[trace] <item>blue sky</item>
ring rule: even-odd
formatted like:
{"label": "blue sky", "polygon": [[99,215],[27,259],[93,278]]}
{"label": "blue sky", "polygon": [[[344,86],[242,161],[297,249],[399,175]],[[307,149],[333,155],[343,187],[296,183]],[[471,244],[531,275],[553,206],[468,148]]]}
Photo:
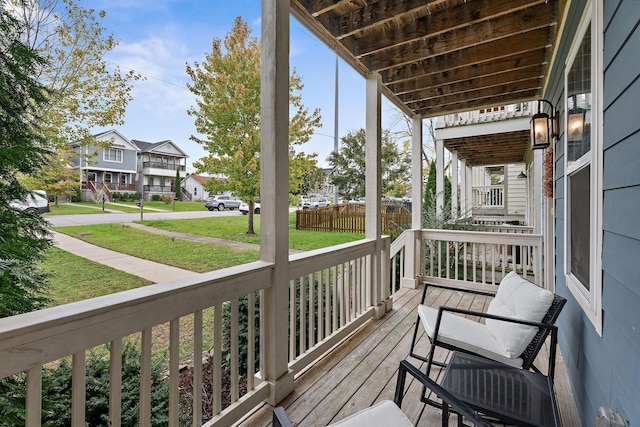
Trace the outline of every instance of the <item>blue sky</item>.
{"label": "blue sky", "polygon": [[[94,0],[87,3],[89,7],[106,10],[107,15],[102,24],[121,44],[105,58],[111,64],[118,64],[123,71],[131,69],[144,75],[147,80],[136,82],[132,94],[134,98],[127,107],[124,126],[115,127],[127,138],[153,142],[169,139],[175,142],[189,155],[187,172],[194,173],[191,163],[205,155],[204,147],[188,139],[195,131],[193,119],[187,115],[188,108],[195,104],[195,99],[186,86],[190,81],[185,71],[186,63],[202,62],[206,53],[210,52],[213,38],[223,39],[232,26],[236,16],[240,16],[249,24],[253,36],[260,38],[260,0]],[[320,107],[323,125],[310,141],[298,149],[307,153],[317,152],[320,167],[327,167],[326,158],[334,146],[334,92],[335,54],[311,35],[300,23],[291,19],[290,65],[301,75],[305,87],[302,93],[304,105],[311,110]],[[364,127],[365,80],[341,60],[339,66],[339,138],[351,130]],[[388,101],[383,103],[383,127],[388,128],[395,122],[396,111]]]}

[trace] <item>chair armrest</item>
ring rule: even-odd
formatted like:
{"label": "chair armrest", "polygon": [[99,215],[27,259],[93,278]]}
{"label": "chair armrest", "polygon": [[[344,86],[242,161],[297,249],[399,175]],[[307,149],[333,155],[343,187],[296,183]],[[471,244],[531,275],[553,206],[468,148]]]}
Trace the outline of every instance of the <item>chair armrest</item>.
{"label": "chair armrest", "polygon": [[482,290],[466,289],[461,288],[442,284],[438,284],[426,282],[423,291],[422,299],[420,300],[423,305],[426,298],[427,290],[429,288],[438,288],[442,289],[453,290],[457,292],[461,292],[494,297],[495,297],[495,292],[483,291]]}
{"label": "chair armrest", "polygon": [[442,315],[445,311],[455,313],[469,315],[497,320],[507,322],[521,324],[550,330],[551,331],[557,329],[557,326],[551,324],[529,321],[516,318],[505,317],[483,312],[479,312],[457,308],[456,307],[440,306],[436,323],[435,331],[437,332],[439,328],[439,325]]}
{"label": "chair armrest", "polygon": [[273,409],[273,427],[293,427],[293,425],[289,419],[283,407],[280,406]]}
{"label": "chair armrest", "polygon": [[400,408],[402,403],[407,373],[408,373],[421,383],[425,387],[429,389],[437,395],[443,401],[442,410],[442,421],[443,425],[448,425],[449,411],[450,406],[455,412],[464,417],[475,426],[480,427],[493,427],[491,424],[484,420],[481,416],[455,397],[455,396],[443,388],[413,365],[406,360],[400,361],[394,401]]}

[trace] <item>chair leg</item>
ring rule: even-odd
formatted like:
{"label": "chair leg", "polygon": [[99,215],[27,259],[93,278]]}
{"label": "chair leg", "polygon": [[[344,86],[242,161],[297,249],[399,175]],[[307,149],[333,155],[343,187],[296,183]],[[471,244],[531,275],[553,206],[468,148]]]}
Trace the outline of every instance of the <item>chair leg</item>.
{"label": "chair leg", "polygon": [[415,353],[415,346],[417,342],[417,336],[420,323],[420,318],[418,315],[418,317],[415,324],[412,341],[409,354],[410,356],[415,358],[424,362],[427,362],[427,359],[423,356],[419,355]]}
{"label": "chair leg", "polygon": [[[422,361],[422,362],[429,363],[431,360],[431,364],[441,367],[446,367],[447,365],[446,363],[437,361],[436,360],[432,360],[432,356],[434,352],[433,345],[431,346],[432,348],[430,352],[430,356],[426,357],[415,353],[415,346],[417,342],[417,336],[420,323],[420,319],[418,316],[414,329],[412,341],[409,354],[412,357]],[[428,376],[429,372],[426,372]]]}

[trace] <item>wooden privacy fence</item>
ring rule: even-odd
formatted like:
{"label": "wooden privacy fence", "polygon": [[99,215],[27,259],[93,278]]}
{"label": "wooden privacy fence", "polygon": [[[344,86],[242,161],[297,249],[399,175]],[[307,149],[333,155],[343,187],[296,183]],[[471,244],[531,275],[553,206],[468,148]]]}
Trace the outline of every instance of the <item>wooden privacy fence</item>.
{"label": "wooden privacy fence", "polygon": [[[365,233],[365,205],[361,203],[348,203],[344,204],[338,204],[325,207],[305,209],[296,211],[296,229],[303,230],[348,232],[361,233]],[[401,232],[404,228],[409,228],[411,224],[411,215],[410,210],[404,204],[382,204],[382,232],[385,234],[393,234]]]}

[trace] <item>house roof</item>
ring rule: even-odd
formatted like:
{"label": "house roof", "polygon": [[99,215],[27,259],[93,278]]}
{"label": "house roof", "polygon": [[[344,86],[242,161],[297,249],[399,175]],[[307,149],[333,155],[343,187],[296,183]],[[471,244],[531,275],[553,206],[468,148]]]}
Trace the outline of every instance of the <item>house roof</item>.
{"label": "house roof", "polygon": [[[363,75],[373,72],[379,73],[382,80],[383,94],[407,114],[431,117],[533,100],[542,96],[561,16],[567,0],[291,0],[291,11],[298,20]],[[519,150],[528,143],[525,138],[513,146],[504,145],[505,150]]]}
{"label": "house roof", "polygon": [[211,177],[196,175],[189,175],[189,178],[191,178],[195,180],[201,184],[205,184]]}
{"label": "house roof", "polygon": [[130,141],[140,148],[141,153],[149,153],[149,152],[165,154],[171,154],[175,155],[176,154],[169,151],[163,151],[163,148],[167,148],[170,147],[178,151],[183,157],[188,158],[189,156],[172,141],[168,140],[153,143],[137,140],[132,140]]}

